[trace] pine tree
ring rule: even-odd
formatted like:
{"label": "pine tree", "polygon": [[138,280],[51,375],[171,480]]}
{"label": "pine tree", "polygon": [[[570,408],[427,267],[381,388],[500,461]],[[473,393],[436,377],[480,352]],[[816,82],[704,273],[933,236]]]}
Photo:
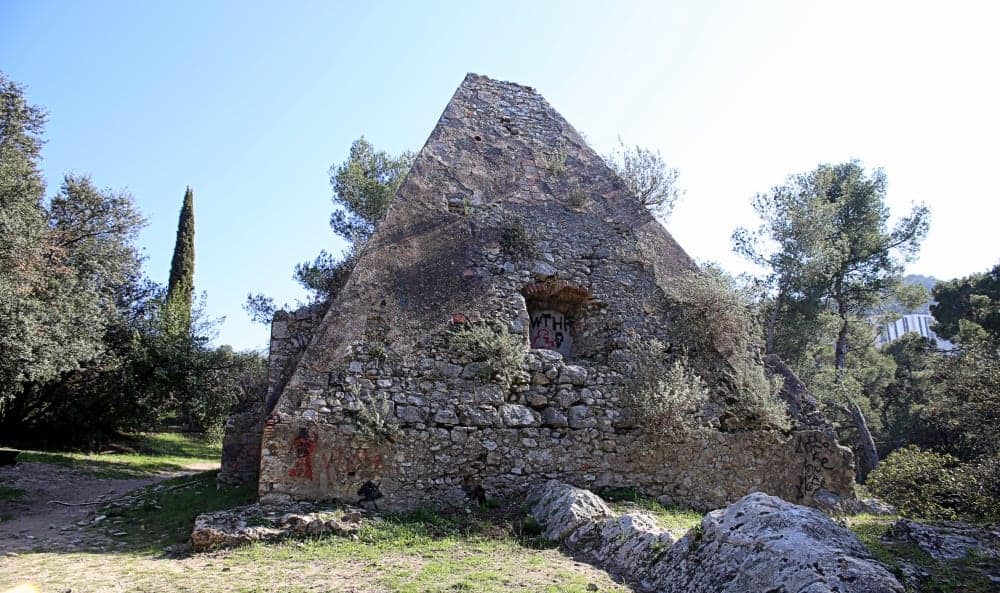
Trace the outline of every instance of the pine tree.
{"label": "pine tree", "polygon": [[194,281],[194,227],[193,190],[187,187],[179,217],[178,227],[169,278],[166,302],[166,313],[168,332],[186,335],[190,329]]}

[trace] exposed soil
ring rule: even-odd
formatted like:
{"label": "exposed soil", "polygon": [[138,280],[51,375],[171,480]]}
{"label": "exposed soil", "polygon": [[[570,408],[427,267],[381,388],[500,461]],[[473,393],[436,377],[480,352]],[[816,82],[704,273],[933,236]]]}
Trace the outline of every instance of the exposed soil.
{"label": "exposed soil", "polygon": [[11,466],[0,467],[0,485],[13,487],[23,491],[25,495],[15,500],[0,500],[0,557],[10,552],[39,551],[107,551],[123,545],[97,530],[84,528],[95,523],[95,512],[103,503],[120,498],[130,491],[186,472],[131,479],[117,479],[96,477],[83,470],[51,464],[27,462]]}

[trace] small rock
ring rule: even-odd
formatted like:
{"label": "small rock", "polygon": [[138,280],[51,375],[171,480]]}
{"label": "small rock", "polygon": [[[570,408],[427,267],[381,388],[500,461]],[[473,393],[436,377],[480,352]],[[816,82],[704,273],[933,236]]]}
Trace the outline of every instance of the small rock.
{"label": "small rock", "polygon": [[567,365],[562,368],[559,377],[559,383],[569,383],[578,386],[585,385],[588,373],[585,368],[577,365]]}
{"label": "small rock", "polygon": [[556,275],[557,271],[553,266],[548,263],[543,261],[540,261],[535,263],[531,270],[533,276],[538,279],[544,279],[552,277]]}
{"label": "small rock", "polygon": [[535,415],[530,408],[517,404],[505,404],[500,407],[500,415],[504,425],[512,428],[536,426],[537,422]]}
{"label": "small rock", "polygon": [[433,421],[438,424],[452,426],[456,425],[460,422],[457,415],[453,408],[445,408],[438,411],[434,416]]}
{"label": "small rock", "polygon": [[569,428],[578,429],[593,427],[597,425],[597,420],[593,415],[589,407],[584,405],[573,406],[569,409],[568,420]]}
{"label": "small rock", "polygon": [[542,421],[543,425],[553,427],[564,427],[568,426],[568,421],[566,416],[560,411],[554,408],[550,407],[544,409],[542,412]]}

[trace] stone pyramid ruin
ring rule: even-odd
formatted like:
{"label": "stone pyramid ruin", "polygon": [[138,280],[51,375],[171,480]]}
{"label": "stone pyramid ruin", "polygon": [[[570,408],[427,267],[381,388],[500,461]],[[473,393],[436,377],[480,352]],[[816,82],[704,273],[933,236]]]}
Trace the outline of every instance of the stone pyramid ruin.
{"label": "stone pyramid ruin", "polygon": [[820,490],[853,497],[853,460],[791,374],[783,389],[793,427],[786,431],[701,429],[663,440],[647,439],[622,404],[629,360],[624,339],[672,341],[670,286],[697,266],[583,139],[533,88],[469,74],[458,88],[421,151],[387,215],[363,250],[346,285],[329,306],[277,314],[272,326],[268,401],[233,418],[229,426],[222,479],[254,478],[259,458],[259,492],[263,501],[335,499],[390,509],[465,505],[468,501],[519,496],[539,480],[558,479],[591,490],[626,487],[696,507],[717,507],[757,490],[807,505]]}

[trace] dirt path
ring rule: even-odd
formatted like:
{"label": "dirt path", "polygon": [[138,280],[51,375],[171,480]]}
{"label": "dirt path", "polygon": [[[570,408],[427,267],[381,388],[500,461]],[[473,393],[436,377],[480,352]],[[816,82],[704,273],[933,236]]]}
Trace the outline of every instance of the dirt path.
{"label": "dirt path", "polygon": [[[10,486],[23,491],[25,495],[14,501],[0,500],[0,516],[6,516],[0,523],[0,557],[12,552],[39,551],[107,551],[119,545],[97,530],[84,528],[96,520],[95,512],[100,504],[73,506],[54,504],[49,501],[59,501],[76,505],[86,502],[106,502],[120,497],[133,490],[186,472],[132,479],[116,479],[95,477],[82,470],[52,464],[27,462],[0,468],[0,485]],[[191,468],[192,472],[200,468]]]}

